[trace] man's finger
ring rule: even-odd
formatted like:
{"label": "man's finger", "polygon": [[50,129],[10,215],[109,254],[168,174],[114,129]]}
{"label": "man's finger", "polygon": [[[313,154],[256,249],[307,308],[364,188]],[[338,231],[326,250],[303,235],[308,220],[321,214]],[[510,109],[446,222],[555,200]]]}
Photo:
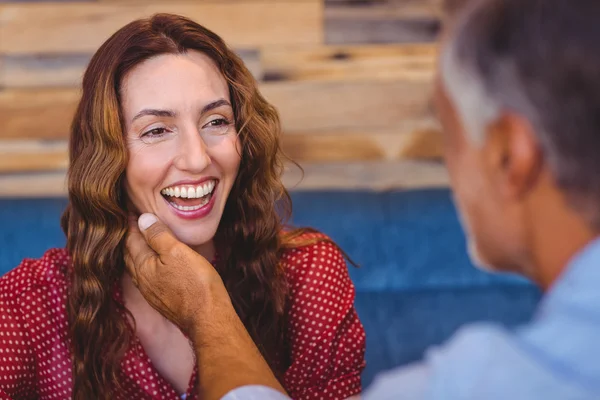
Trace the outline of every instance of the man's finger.
{"label": "man's finger", "polygon": [[165,224],[158,220],[158,218],[152,214],[147,213],[141,215],[138,220],[138,225],[140,230],[145,238],[148,245],[160,256],[169,255],[171,250],[175,248],[180,243],[170,230]]}

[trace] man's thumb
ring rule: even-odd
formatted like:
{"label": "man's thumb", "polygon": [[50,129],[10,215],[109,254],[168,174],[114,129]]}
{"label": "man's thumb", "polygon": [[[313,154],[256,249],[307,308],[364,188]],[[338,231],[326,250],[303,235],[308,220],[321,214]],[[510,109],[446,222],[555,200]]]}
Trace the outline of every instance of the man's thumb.
{"label": "man's thumb", "polygon": [[180,243],[165,224],[160,221],[154,214],[146,213],[140,216],[138,220],[138,225],[141,232],[149,246],[160,255],[167,255],[174,246]]}
{"label": "man's thumb", "polygon": [[144,232],[145,231],[155,223],[159,220],[158,219],[154,214],[146,213],[140,216],[138,220],[138,225],[140,229],[140,231]]}

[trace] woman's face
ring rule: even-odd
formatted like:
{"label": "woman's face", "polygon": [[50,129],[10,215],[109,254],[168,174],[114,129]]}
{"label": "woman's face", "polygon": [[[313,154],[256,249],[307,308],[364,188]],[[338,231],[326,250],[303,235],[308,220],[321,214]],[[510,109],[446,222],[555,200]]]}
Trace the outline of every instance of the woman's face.
{"label": "woman's face", "polygon": [[235,127],[228,85],[215,64],[210,58],[200,52],[191,51],[183,55],[160,55],[141,63],[125,76],[121,88],[122,108],[129,159],[126,171],[125,188],[130,200],[139,213],[152,212],[165,222],[179,239],[202,253],[212,252],[212,242],[240,164],[240,143]]}

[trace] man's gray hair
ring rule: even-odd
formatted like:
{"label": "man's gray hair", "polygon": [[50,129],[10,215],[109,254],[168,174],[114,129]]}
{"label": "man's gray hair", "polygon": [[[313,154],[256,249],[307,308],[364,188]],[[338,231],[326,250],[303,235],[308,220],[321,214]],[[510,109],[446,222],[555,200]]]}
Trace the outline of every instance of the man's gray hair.
{"label": "man's gray hair", "polygon": [[544,157],[559,185],[566,194],[572,206],[582,213],[594,227],[600,230],[600,21],[600,0],[472,0],[456,19],[441,57],[442,81],[469,137],[477,143],[482,143],[488,125],[506,112],[512,112],[526,118],[534,129]]}

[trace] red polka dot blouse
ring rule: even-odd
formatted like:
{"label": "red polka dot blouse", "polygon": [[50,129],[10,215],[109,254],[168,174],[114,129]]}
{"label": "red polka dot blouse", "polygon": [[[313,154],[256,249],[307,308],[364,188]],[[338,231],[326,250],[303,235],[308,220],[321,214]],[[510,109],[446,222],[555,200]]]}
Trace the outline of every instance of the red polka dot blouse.
{"label": "red polka dot blouse", "polygon": [[[343,399],[361,392],[360,374],[364,367],[365,332],[353,306],[355,291],[341,252],[331,243],[324,242],[286,251],[282,260],[286,268],[289,291],[287,342],[291,364],[284,374],[283,383],[292,399]],[[27,259],[0,279],[0,399],[71,399],[72,381],[71,357],[68,345],[68,323],[66,311],[69,259],[67,251],[63,249],[51,249],[40,259]],[[135,337],[121,363],[122,390],[114,399],[179,399],[196,400],[195,373],[192,377],[186,395],[179,393],[154,369],[139,340]]]}

